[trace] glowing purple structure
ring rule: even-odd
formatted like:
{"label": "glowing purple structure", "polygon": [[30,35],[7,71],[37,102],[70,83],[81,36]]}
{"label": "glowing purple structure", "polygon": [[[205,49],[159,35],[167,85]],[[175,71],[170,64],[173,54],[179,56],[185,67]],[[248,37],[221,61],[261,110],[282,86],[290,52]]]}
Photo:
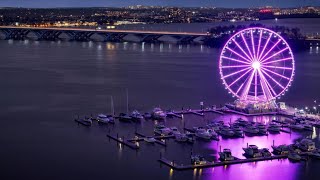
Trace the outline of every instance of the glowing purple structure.
{"label": "glowing purple structure", "polygon": [[244,104],[266,104],[275,100],[286,92],[293,79],[295,67],[293,53],[287,42],[277,33],[265,28],[256,27],[244,29],[232,36],[223,47],[220,57],[219,66],[221,78],[227,90],[234,96],[238,98],[238,101]]}

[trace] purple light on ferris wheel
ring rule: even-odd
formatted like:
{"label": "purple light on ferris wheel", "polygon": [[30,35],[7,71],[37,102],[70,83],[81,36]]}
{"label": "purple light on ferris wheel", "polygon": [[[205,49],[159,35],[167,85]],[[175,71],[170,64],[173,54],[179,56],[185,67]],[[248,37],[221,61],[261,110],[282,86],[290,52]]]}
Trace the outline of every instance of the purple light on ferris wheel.
{"label": "purple light on ferris wheel", "polygon": [[290,85],[293,79],[295,67],[293,54],[291,49],[288,44],[280,35],[273,31],[265,28],[255,27],[245,29],[233,35],[223,47],[220,57],[219,66],[221,78],[226,88],[231,93],[242,101],[250,103],[267,102],[273,100],[282,95],[283,95]]}

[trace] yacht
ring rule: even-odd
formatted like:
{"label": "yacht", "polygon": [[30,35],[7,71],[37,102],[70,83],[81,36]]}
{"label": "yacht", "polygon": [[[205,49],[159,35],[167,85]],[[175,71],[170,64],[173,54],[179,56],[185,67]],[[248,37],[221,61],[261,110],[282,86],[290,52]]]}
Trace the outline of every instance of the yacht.
{"label": "yacht", "polygon": [[312,140],[308,139],[303,139],[298,143],[298,147],[303,151],[306,151],[310,152],[316,150],[315,144]]}
{"label": "yacht", "polygon": [[114,118],[115,119],[112,115],[107,115],[108,120],[109,118],[109,123],[110,123],[114,124],[115,122]]}
{"label": "yacht", "polygon": [[152,117],[152,115],[150,113],[146,112],[147,113],[143,113],[145,114],[143,115],[145,119],[151,119]]}
{"label": "yacht", "polygon": [[304,130],[313,131],[313,127],[312,126],[308,124],[304,124],[303,126]]}
{"label": "yacht", "polygon": [[244,132],[239,128],[237,129],[233,129],[234,135],[236,137],[244,137]]}
{"label": "yacht", "polygon": [[175,134],[175,140],[178,142],[187,142],[188,140],[188,136],[185,134],[180,134],[182,133],[178,134]]}
{"label": "yacht", "polygon": [[195,140],[194,141],[194,137],[193,134],[192,134],[188,132],[186,134],[187,138],[187,142],[193,144]]}
{"label": "yacht", "polygon": [[286,145],[280,145],[278,146],[272,146],[273,150],[273,153],[277,155],[285,155],[289,153],[289,147]]}
{"label": "yacht", "polygon": [[238,124],[242,126],[246,126],[248,123],[248,121],[241,118],[238,118],[235,122],[239,123]]}
{"label": "yacht", "polygon": [[109,123],[110,120],[109,119],[107,116],[108,115],[103,114],[99,114],[96,119],[97,119],[98,123],[105,124]]}
{"label": "yacht", "polygon": [[202,139],[207,140],[211,140],[211,134],[204,129],[199,129],[195,132],[195,136]]}
{"label": "yacht", "polygon": [[262,154],[256,145],[250,145],[246,148],[243,148],[244,152],[245,151],[244,155],[248,157],[252,157],[254,158],[258,157],[262,157]]}
{"label": "yacht", "polygon": [[132,117],[125,113],[120,113],[119,116],[119,121],[126,122],[131,122],[132,118]]}
{"label": "yacht", "polygon": [[171,129],[164,126],[164,125],[159,124],[155,126],[154,131],[156,133],[162,135],[168,135],[172,134],[172,130]]}
{"label": "yacht", "polygon": [[233,137],[235,133],[228,127],[227,126],[223,126],[222,129],[221,127],[219,132],[222,136],[229,137]]}
{"label": "yacht", "polygon": [[208,132],[211,136],[211,139],[215,140],[219,140],[218,134],[213,130],[211,129],[207,129],[207,134]]}
{"label": "yacht", "polygon": [[173,135],[181,134],[177,127],[172,127],[170,128]]}
{"label": "yacht", "polygon": [[288,155],[288,159],[292,161],[300,161],[301,160],[301,156],[296,153],[292,152],[291,151]]}
{"label": "yacht", "polygon": [[203,165],[207,163],[207,162],[204,158],[203,156],[198,155],[195,155],[191,156],[191,164],[194,165]]}
{"label": "yacht", "polygon": [[144,141],[146,141],[146,142],[154,144],[156,141],[156,139],[150,136],[149,136],[145,138],[144,137]]}
{"label": "yacht", "polygon": [[261,151],[263,157],[270,157],[271,155],[271,154],[268,148],[263,148],[259,151]]}
{"label": "yacht", "polygon": [[79,124],[81,124],[85,126],[91,126],[92,124],[92,120],[88,118],[80,119],[79,117],[74,120]]}
{"label": "yacht", "polygon": [[303,130],[304,128],[305,127],[301,124],[300,124],[296,123],[298,124],[293,124],[289,126],[291,129],[298,130]]}
{"label": "yacht", "polygon": [[219,152],[219,154],[220,158],[218,158],[222,161],[230,161],[235,160],[234,156],[232,156],[231,151],[230,149],[223,149],[223,152]]}
{"label": "yacht", "polygon": [[145,118],[136,110],[134,110],[131,114],[132,120],[134,121],[138,121],[139,122]]}
{"label": "yacht", "polygon": [[270,123],[267,129],[269,132],[280,133],[280,126],[275,123]]}
{"label": "yacht", "polygon": [[253,134],[258,134],[259,133],[259,129],[256,128],[256,127],[249,125],[247,126],[242,130],[246,133]]}
{"label": "yacht", "polygon": [[154,108],[154,109],[151,115],[152,115],[152,118],[158,120],[162,120],[166,118],[166,113],[159,108]]}

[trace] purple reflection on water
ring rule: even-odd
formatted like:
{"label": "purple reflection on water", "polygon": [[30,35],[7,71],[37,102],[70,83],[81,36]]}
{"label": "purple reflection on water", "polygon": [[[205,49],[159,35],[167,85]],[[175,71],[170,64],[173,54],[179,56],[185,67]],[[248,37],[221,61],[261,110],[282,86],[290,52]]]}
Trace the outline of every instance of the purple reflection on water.
{"label": "purple reflection on water", "polygon": [[[201,177],[205,179],[245,179],[243,180],[252,179],[265,179],[281,177],[281,178],[286,177],[286,179],[295,179],[297,167],[300,166],[285,159],[283,160],[264,161],[253,163],[248,163],[237,165],[231,165],[227,166],[204,169],[201,174]],[[290,144],[300,137],[300,135],[294,132],[288,133],[281,132],[280,134],[270,134],[267,136],[245,136],[245,138],[234,138],[230,139],[226,138],[222,138],[218,143],[213,141],[207,144],[206,148],[212,150],[211,152],[219,152],[221,145],[221,149],[228,148],[232,150],[232,154],[237,157],[242,159],[246,157],[242,156],[244,152],[242,148],[247,146],[247,143],[256,145],[260,148],[269,148],[270,152],[272,149],[273,140],[275,141],[275,145],[286,144]],[[259,117],[242,117],[250,121],[261,122],[265,124],[272,120],[273,116],[263,116]],[[231,122],[235,121],[240,116],[236,115],[227,115],[219,117],[219,120],[224,120],[225,124],[229,123],[231,118]],[[219,159],[219,154],[211,154]]]}

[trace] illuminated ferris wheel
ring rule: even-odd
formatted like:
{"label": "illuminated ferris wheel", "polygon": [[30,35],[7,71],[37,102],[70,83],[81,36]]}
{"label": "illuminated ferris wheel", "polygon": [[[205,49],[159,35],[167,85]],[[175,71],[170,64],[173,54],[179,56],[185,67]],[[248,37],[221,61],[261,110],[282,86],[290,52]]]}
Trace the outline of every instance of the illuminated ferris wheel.
{"label": "illuminated ferris wheel", "polygon": [[224,46],[221,53],[219,64],[221,78],[227,90],[241,101],[251,103],[268,102],[277,98],[284,94],[290,85],[293,79],[295,67],[293,53],[287,42],[277,33],[265,28],[256,27],[245,29],[237,33],[230,38]]}

